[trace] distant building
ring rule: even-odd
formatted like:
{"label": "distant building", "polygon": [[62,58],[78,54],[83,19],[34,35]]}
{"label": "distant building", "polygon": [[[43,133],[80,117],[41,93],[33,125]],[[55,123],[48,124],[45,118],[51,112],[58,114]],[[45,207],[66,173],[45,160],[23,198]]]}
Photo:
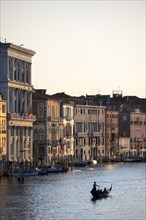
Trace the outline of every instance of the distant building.
{"label": "distant building", "polygon": [[121,109],[121,110],[119,113],[119,150],[120,154],[124,154],[125,157],[136,158],[146,158],[146,113],[142,113],[139,109],[135,109],[135,111],[131,111],[128,109]]}
{"label": "distant building", "polygon": [[36,166],[41,165],[53,165],[56,163],[58,163],[63,159],[64,155],[64,128],[63,123],[60,119],[60,100],[46,94],[46,90],[36,89],[34,94],[33,95],[33,112],[36,116],[36,121],[34,124],[34,158],[35,164]]}
{"label": "distant building", "polygon": [[101,160],[106,157],[105,156],[105,107],[101,106],[87,105],[77,105],[76,103],[75,108],[74,118],[75,128],[75,135],[74,133],[75,141],[74,139],[75,147],[75,157],[76,161],[82,162],[83,161],[89,161],[94,159]]}
{"label": "distant building", "polygon": [[8,128],[8,135],[7,148],[8,146],[7,157],[8,161],[16,164],[21,161],[25,162],[26,165],[33,162],[33,123],[36,119],[34,115],[32,115],[32,99],[33,87],[31,83],[31,78],[32,72],[31,74],[32,56],[36,53],[33,51],[11,43],[0,43],[0,91],[4,96],[4,100],[5,98],[7,102]]}
{"label": "distant building", "polygon": [[105,135],[105,139],[106,145],[105,143],[106,149],[106,157],[110,159],[111,158],[117,158],[119,153],[119,113],[118,111],[110,110],[107,109],[106,112],[106,118]]}
{"label": "distant building", "polygon": [[132,112],[130,118],[130,149],[129,156],[132,157],[142,158],[146,158],[146,113],[141,113],[140,110],[136,109],[135,112]]}
{"label": "distant building", "polygon": [[[140,109],[141,112],[145,112],[146,114],[146,98],[140,98],[136,96],[123,96],[123,92],[120,90],[116,90],[112,92],[112,97],[109,96],[111,95],[99,95],[101,94],[93,95],[87,95],[84,98],[88,104],[101,105],[108,107],[112,107],[112,110],[119,111],[122,105],[126,105],[131,109]],[[83,98],[83,96],[81,97]]]}
{"label": "distant building", "polygon": [[74,155],[74,105],[73,103],[67,104],[64,103],[61,107],[62,107],[62,111],[61,118],[63,122],[64,128],[64,141],[63,139],[64,145],[64,155],[69,158],[70,157],[72,158]]}

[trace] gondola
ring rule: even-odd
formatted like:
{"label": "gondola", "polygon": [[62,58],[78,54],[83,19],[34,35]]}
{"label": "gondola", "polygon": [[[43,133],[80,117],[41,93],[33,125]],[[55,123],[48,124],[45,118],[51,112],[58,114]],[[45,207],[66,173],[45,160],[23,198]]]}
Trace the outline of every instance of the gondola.
{"label": "gondola", "polygon": [[103,189],[105,190],[99,189],[97,190],[93,189],[89,192],[92,194],[93,198],[93,199],[97,199],[106,198],[108,197],[112,189],[112,183],[111,186],[109,189]]}

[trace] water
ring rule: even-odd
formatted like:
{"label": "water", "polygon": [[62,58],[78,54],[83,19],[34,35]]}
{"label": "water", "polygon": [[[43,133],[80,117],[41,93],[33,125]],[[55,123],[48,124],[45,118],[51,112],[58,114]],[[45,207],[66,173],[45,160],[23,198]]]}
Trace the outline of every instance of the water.
{"label": "water", "polygon": [[[47,176],[26,177],[23,184],[18,183],[17,178],[13,178],[12,180],[3,179],[0,183],[0,210],[1,220],[7,219],[14,220],[22,219],[23,220],[69,220],[119,220],[146,220],[146,179],[145,181],[146,173],[146,163],[119,163],[117,164],[105,165],[94,169],[88,168],[84,168],[61,174],[50,174]],[[113,189],[111,193],[111,197],[104,199],[93,201],[90,192],[94,180],[103,187],[110,187],[111,183],[113,183]]]}

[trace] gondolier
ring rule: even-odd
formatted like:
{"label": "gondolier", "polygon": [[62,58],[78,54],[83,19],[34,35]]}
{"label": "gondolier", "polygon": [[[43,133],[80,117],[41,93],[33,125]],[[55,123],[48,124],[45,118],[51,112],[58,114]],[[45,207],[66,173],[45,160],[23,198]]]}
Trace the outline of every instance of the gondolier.
{"label": "gondolier", "polygon": [[95,183],[97,182],[94,182],[93,185],[93,189],[92,190],[96,191],[96,185],[98,187],[100,186]]}

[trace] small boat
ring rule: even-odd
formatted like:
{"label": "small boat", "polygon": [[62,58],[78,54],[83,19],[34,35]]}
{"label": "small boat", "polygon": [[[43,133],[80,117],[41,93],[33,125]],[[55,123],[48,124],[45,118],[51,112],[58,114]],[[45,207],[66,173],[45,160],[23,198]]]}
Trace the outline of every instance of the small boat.
{"label": "small boat", "polygon": [[47,168],[47,173],[61,173],[66,172],[69,170],[67,168],[63,167],[54,167],[52,166]]}
{"label": "small boat", "polygon": [[38,175],[48,175],[48,172],[46,168],[36,168],[36,169],[38,173]]}
{"label": "small boat", "polygon": [[106,198],[108,197],[112,189],[112,183],[111,186],[109,189],[104,188],[104,190],[100,189],[96,190],[94,188],[90,191],[91,195],[92,193],[93,199],[97,199]]}
{"label": "small boat", "polygon": [[135,159],[127,158],[126,157],[125,162],[142,162],[142,159]]}
{"label": "small boat", "polygon": [[74,165],[74,167],[85,167],[89,166],[90,162],[75,162]]}
{"label": "small boat", "polygon": [[51,166],[47,167],[42,167],[36,168],[36,169],[38,173],[38,175],[48,175],[50,173],[61,173],[66,172],[69,170],[67,168],[63,167],[58,167]]}
{"label": "small boat", "polygon": [[26,170],[14,169],[13,172],[13,176],[21,176],[19,175],[28,176],[34,176],[38,175],[38,171],[35,169],[30,170]]}

